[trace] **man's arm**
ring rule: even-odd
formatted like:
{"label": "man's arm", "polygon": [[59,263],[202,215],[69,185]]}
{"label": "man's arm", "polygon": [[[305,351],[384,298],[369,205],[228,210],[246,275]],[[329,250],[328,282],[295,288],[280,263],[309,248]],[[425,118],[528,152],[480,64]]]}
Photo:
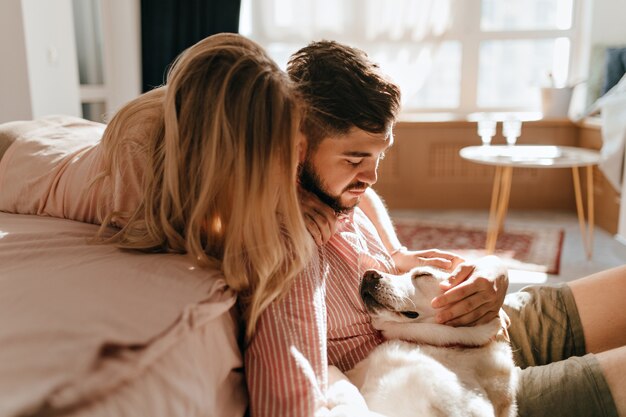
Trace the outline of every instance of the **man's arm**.
{"label": "man's arm", "polygon": [[382,199],[373,189],[369,188],[360,202],[359,207],[374,225],[383,243],[393,258],[397,268],[401,271],[407,271],[416,266],[431,266],[450,271],[465,260],[456,255],[451,253],[433,249],[417,251],[409,250],[400,243],[387,209]]}
{"label": "man's arm", "polygon": [[381,197],[372,189],[368,188],[365,193],[358,206],[365,214],[373,224],[377,230],[382,242],[390,253],[402,248],[402,245],[397,236],[391,219],[388,213],[388,211]]}
{"label": "man's arm", "polygon": [[[463,261],[463,259],[451,253],[433,249],[421,251],[410,251],[400,243],[390,217],[382,200],[372,189],[368,189],[360,203],[359,206],[374,225],[385,247],[392,257],[398,269],[402,271],[406,271],[418,265],[428,265],[447,270],[451,270]],[[299,193],[300,203],[306,225],[309,232],[319,247],[325,244],[335,232],[337,219],[334,211],[310,192],[300,188]]]}
{"label": "man's arm", "polygon": [[244,353],[246,377],[249,391],[251,417],[300,416],[309,417],[320,413],[324,414],[327,375],[325,292],[324,285],[317,263],[304,270],[294,281],[287,294],[279,300],[273,302],[261,316],[254,334]]}

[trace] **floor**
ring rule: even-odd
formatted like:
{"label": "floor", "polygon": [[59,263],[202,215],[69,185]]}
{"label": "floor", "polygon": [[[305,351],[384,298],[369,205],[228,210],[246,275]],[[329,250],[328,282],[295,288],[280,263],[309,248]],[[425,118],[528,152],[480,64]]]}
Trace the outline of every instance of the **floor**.
{"label": "floor", "polygon": [[[525,225],[553,227],[562,227],[565,232],[560,271],[559,275],[551,275],[540,273],[513,270],[509,272],[510,287],[509,292],[516,291],[529,284],[554,284],[568,281],[588,275],[609,268],[626,264],[626,247],[614,239],[612,235],[602,229],[595,227],[594,232],[594,248],[592,260],[587,260],[584,251],[578,221],[574,212],[512,211],[507,214],[506,224],[521,226]],[[445,211],[423,210],[412,211],[404,210],[392,211],[392,216],[417,216],[424,219],[461,220],[466,223],[487,226],[488,211]]]}

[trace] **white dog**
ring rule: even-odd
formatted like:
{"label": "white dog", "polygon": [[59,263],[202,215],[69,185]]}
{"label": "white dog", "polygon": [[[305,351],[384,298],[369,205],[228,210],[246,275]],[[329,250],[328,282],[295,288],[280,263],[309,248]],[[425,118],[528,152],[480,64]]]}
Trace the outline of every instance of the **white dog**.
{"label": "white dog", "polygon": [[[495,338],[501,327],[500,318],[476,327],[453,327],[435,323],[435,309],[431,307],[431,300],[442,293],[439,284],[450,275],[430,267],[417,267],[405,275],[394,276],[371,270],[365,273],[361,286],[361,295],[372,318],[372,323],[389,340],[377,348],[367,357],[346,374],[353,386],[347,380],[336,368],[329,369],[329,402],[344,403],[345,415],[364,415],[370,410],[388,417],[421,416],[515,416],[517,408],[515,403],[516,377],[510,344]],[[363,398],[357,398],[355,387],[361,392]],[[481,262],[493,262],[488,256]]]}

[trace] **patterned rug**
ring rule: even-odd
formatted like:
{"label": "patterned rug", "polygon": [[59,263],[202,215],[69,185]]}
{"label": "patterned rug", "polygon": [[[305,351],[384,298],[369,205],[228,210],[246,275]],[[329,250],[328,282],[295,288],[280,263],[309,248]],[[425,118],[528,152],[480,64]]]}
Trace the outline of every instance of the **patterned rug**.
{"label": "patterned rug", "polygon": [[[559,273],[560,260],[564,234],[563,229],[537,228],[530,229],[511,226],[505,226],[505,230],[498,236],[496,247],[496,254],[504,260],[509,268],[555,274]],[[467,259],[477,258],[486,255],[484,248],[486,243],[486,226],[475,226],[456,223],[432,221],[423,221],[407,218],[395,218],[394,222],[400,242],[411,249],[422,249],[435,248],[455,252]]]}

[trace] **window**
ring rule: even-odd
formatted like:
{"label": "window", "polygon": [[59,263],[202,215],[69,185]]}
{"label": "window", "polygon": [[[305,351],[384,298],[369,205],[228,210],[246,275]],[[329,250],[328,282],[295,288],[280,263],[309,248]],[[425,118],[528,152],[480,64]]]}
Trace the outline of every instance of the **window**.
{"label": "window", "polygon": [[73,0],[74,21],[76,38],[76,47],[79,70],[80,92],[82,113],[84,118],[95,121],[102,122],[106,121],[106,95],[104,77],[103,53],[102,48],[101,8],[99,0]]}
{"label": "window", "polygon": [[578,41],[579,0],[242,0],[240,32],[265,46],[273,58],[284,68],[291,54],[314,39],[332,39],[361,48],[399,84],[403,92],[403,112],[450,112],[465,114],[480,111],[537,111],[540,107],[539,87],[549,80],[558,86],[569,82],[574,57],[572,52]]}
{"label": "window", "polygon": [[100,122],[107,122],[122,105],[140,94],[140,84],[139,0],[73,0],[74,29],[79,70],[81,107],[84,118]]}

